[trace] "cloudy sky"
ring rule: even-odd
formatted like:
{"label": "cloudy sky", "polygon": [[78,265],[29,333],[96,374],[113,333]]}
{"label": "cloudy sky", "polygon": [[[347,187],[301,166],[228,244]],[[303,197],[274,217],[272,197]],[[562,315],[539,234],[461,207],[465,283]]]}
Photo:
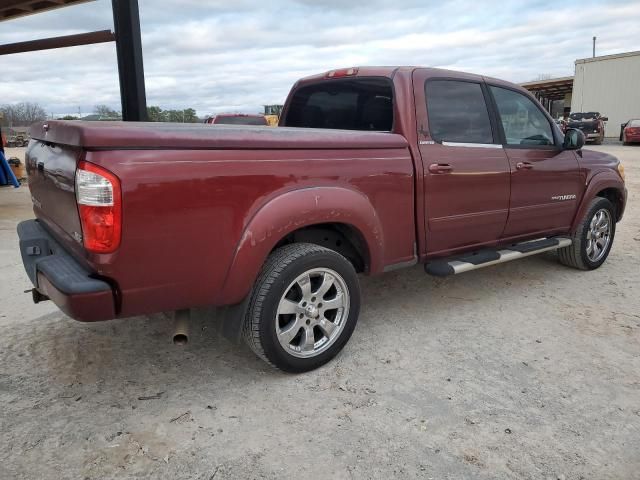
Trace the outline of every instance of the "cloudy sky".
{"label": "cloudy sky", "polygon": [[[415,65],[434,66],[485,74],[517,82],[529,81],[541,75],[565,76],[573,74],[574,59],[591,56],[591,37],[598,36],[597,55],[640,50],[640,1],[536,0],[482,2],[475,0],[422,1],[412,0],[282,0],[261,1],[235,0],[140,0],[142,35],[148,104],[169,108],[194,107],[200,116],[221,111],[258,112],[263,104],[282,103],[291,85],[299,77],[335,68],[357,65]],[[115,48],[112,43],[0,57],[0,104],[27,101],[38,102],[54,113],[89,113],[95,104],[106,104],[120,110]],[[0,44],[112,28],[111,1],[99,0],[85,4],[0,23]]]}

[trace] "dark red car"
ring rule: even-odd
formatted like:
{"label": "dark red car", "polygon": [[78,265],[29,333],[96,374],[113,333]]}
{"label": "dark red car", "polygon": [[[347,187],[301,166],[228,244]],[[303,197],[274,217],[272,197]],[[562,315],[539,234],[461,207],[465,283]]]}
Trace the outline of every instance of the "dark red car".
{"label": "dark red car", "polygon": [[635,143],[640,142],[640,119],[632,119],[626,123],[623,131],[622,140],[624,144]]}
{"label": "dark red car", "polygon": [[[430,275],[452,275],[556,249],[561,264],[592,271],[605,263],[627,200],[623,168],[614,156],[583,149],[584,135],[573,128],[562,134],[546,111],[528,91],[508,82],[477,75],[430,68],[402,67],[366,67],[335,70],[297,81],[286,101],[278,128],[149,123],[56,121],[34,124],[26,158],[35,218],[18,225],[21,253],[35,301],[51,299],[69,316],[86,322],[163,312],[176,312],[177,325],[182,327],[190,307],[218,306],[223,334],[237,340],[243,338],[258,356],[285,371],[307,371],[328,362],[345,346],[357,323],[361,301],[358,275],[376,275],[421,263]],[[401,318],[388,318],[400,328]]]}
{"label": "dark red car", "polygon": [[266,118],[263,115],[253,114],[220,114],[209,117],[204,123],[211,124],[243,125],[264,126],[268,125]]}

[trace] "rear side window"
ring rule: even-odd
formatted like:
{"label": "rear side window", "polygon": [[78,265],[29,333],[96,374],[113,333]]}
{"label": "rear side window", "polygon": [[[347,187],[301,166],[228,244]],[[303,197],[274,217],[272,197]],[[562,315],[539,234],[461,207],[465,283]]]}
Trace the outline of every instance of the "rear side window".
{"label": "rear side window", "polygon": [[330,80],[299,88],[293,95],[282,126],[335,129],[382,131],[391,131],[393,124],[393,100],[391,83],[388,78],[357,78],[342,80]]}
{"label": "rear side window", "polygon": [[505,135],[507,145],[525,145],[529,146],[538,145],[555,145],[550,123],[546,117],[530,98],[512,90],[491,86],[491,91],[495,99],[498,111]]}
{"label": "rear side window", "polygon": [[430,132],[433,139],[439,142],[446,141],[451,142],[492,144],[493,136],[487,107],[481,87],[478,83],[448,80],[432,80],[425,83],[425,91]]}

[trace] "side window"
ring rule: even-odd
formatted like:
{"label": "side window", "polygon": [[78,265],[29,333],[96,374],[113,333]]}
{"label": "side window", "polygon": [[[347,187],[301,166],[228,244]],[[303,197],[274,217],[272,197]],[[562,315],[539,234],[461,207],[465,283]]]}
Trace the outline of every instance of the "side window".
{"label": "side window", "polygon": [[493,144],[493,136],[488,111],[480,84],[468,82],[448,80],[432,80],[425,83],[425,91],[430,132],[433,139],[439,142],[446,141],[451,142]]}
{"label": "side window", "polygon": [[491,86],[491,91],[495,99],[505,135],[507,145],[554,145],[554,139],[549,121],[531,99],[517,92],[502,88]]}

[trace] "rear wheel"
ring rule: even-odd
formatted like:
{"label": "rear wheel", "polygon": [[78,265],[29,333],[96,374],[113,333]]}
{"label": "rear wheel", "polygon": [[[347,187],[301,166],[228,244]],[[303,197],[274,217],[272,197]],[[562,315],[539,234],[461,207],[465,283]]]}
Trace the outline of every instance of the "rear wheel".
{"label": "rear wheel", "polygon": [[272,253],[267,260],[257,280],[252,293],[244,326],[244,337],[250,348],[259,356],[272,365],[284,371],[296,373],[312,370],[328,362],[343,348],[353,332],[359,315],[360,295],[357,273],[351,263],[337,252],[312,244],[300,243],[285,246]]}
{"label": "rear wheel", "polygon": [[558,250],[560,263],[583,270],[592,270],[602,265],[608,256],[614,239],[616,226],[615,219],[615,207],[608,199],[596,196],[592,201],[584,217],[578,226],[572,237],[572,245]]}

